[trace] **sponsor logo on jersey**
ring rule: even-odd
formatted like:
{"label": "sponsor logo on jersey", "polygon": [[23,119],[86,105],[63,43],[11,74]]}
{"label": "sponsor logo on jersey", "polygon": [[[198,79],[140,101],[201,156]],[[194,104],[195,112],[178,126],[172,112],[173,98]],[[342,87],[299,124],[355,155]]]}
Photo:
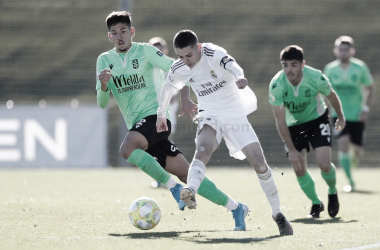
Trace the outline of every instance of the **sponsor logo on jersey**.
{"label": "sponsor logo on jersey", "polygon": [[310,101],[299,103],[298,104],[294,103],[294,101],[289,102],[285,101],[284,104],[287,109],[292,113],[302,113],[311,103]]}
{"label": "sponsor logo on jersey", "polygon": [[112,71],[114,65],[112,64],[109,65],[109,66]]}
{"label": "sponsor logo on jersey", "polygon": [[[197,93],[199,97],[206,96],[211,94],[217,91],[226,85],[227,82],[224,80],[211,87],[207,88],[203,87],[206,89],[202,90],[196,90]],[[206,83],[205,85],[207,85]]]}
{"label": "sponsor logo on jersey", "polygon": [[114,83],[117,89],[118,93],[122,93],[133,90],[138,89],[145,88],[146,86],[144,76],[140,76],[140,77],[136,74],[127,76],[127,77],[123,75],[117,76],[112,76],[113,80]]}
{"label": "sponsor logo on jersey", "polygon": [[157,51],[157,53],[156,54],[160,56],[161,58],[163,54],[161,51]]}
{"label": "sponsor logo on jersey", "polygon": [[213,79],[217,79],[217,77],[216,73],[212,70],[210,72]]}
{"label": "sponsor logo on jersey", "polygon": [[132,59],[132,64],[134,69],[136,69],[140,66],[139,65],[138,59],[134,59],[133,61]]}
{"label": "sponsor logo on jersey", "polygon": [[310,89],[306,90],[305,91],[305,97],[311,97]]}

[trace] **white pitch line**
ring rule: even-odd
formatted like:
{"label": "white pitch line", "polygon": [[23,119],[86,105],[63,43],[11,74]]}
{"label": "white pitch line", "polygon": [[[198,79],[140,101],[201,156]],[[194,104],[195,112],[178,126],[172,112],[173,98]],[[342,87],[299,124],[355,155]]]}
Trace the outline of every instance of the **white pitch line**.
{"label": "white pitch line", "polygon": [[380,247],[380,241],[379,243],[368,245],[361,246],[352,248],[339,249],[342,250],[358,250],[369,249],[373,248]]}

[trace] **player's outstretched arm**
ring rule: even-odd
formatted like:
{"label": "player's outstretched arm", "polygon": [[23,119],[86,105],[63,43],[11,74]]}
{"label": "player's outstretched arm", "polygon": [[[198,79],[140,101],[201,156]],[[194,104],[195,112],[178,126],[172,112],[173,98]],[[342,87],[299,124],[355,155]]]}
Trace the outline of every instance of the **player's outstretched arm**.
{"label": "player's outstretched arm", "polygon": [[337,132],[339,132],[343,130],[346,124],[346,120],[343,113],[340,100],[335,91],[333,90],[332,90],[329,95],[326,96],[326,97],[337,114],[338,118],[335,124],[335,128]]}
{"label": "player's outstretched arm", "polygon": [[272,105],[272,108],[276,122],[277,129],[281,137],[288,149],[288,159],[291,163],[292,164],[294,169],[299,171],[303,169],[304,159],[302,155],[295,147],[291,138],[289,130],[286,124],[285,115],[285,110],[283,106],[276,106]]}
{"label": "player's outstretched arm", "polygon": [[157,112],[157,116],[156,129],[158,133],[166,131],[168,131],[168,128],[166,118],[166,111],[170,102],[174,89],[168,82],[165,82],[162,88],[160,95],[159,103],[159,107]]}
{"label": "player's outstretched arm", "polygon": [[108,103],[110,98],[107,84],[112,76],[111,70],[107,69],[103,69],[98,75],[97,77],[101,84],[101,85],[100,89],[97,89],[97,100],[98,104],[101,108],[105,108]]}
{"label": "player's outstretched arm", "polygon": [[364,122],[367,120],[370,109],[371,104],[374,91],[374,84],[371,85],[366,87],[364,93],[365,96],[364,97],[366,101],[366,102],[362,110],[362,111],[359,116],[359,121]]}
{"label": "player's outstretched arm", "polygon": [[179,115],[178,116],[178,117],[182,117],[185,113],[186,114],[192,119],[194,118],[197,112],[197,104],[194,103],[190,98],[190,89],[188,86],[184,86],[181,90],[181,110]]}

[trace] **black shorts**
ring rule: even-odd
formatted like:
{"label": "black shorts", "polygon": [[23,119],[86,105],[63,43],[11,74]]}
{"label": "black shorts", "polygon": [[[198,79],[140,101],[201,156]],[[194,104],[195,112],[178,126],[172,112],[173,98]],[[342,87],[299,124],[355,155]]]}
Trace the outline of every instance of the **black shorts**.
{"label": "black shorts", "polygon": [[[365,135],[365,124],[362,122],[354,122],[346,121],[346,125],[344,129],[340,132],[336,132],[334,128],[334,136],[338,137],[338,138],[344,135],[349,135],[350,139],[351,142],[359,146],[363,146],[364,145]],[[334,123],[334,125],[337,119],[338,118],[333,118]]]}
{"label": "black shorts", "polygon": [[[313,149],[324,146],[331,146],[331,128],[329,120],[328,109],[324,114],[318,118],[304,123],[299,125],[288,127],[293,143],[298,151],[300,152],[304,149],[306,149],[308,153],[310,150],[309,143],[312,145]],[[286,153],[288,153],[288,150],[285,146]]]}
{"label": "black shorts", "polygon": [[156,128],[157,115],[151,115],[144,118],[138,122],[132,127],[130,131],[135,131],[140,133],[147,139],[148,143],[148,149],[145,151],[155,158],[164,169],[166,165],[166,157],[169,156],[175,157],[180,153],[182,154],[174,144],[170,142],[168,138],[170,134],[171,130],[171,122],[167,119],[168,131],[157,133]]}

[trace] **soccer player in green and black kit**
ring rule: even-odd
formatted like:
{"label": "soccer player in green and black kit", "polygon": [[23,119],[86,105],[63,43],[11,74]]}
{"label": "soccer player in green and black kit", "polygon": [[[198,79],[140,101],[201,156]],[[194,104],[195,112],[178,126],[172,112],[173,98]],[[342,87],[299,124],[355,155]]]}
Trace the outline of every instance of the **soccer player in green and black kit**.
{"label": "soccer player in green and black kit", "polygon": [[[155,66],[168,73],[173,62],[160,51],[149,44],[131,42],[136,30],[131,25],[130,13],[122,11],[120,12],[112,12],[106,19],[106,23],[109,30],[108,35],[110,41],[114,44],[115,48],[100,55],[97,60],[97,78],[96,85],[98,106],[105,108],[109,101],[111,91],[115,98],[129,130],[120,148],[121,155],[131,163],[137,166],[154,179],[162,183],[170,190],[178,205],[180,210],[184,210],[185,204],[180,198],[181,185],[174,180],[169,173],[176,175],[182,182],[186,184],[189,164],[175,145],[168,140],[171,125],[168,119],[169,131],[162,133],[156,133],[156,126],[158,103],[158,98],[164,81],[162,71],[153,70]],[[211,180],[205,177],[197,193],[216,204],[224,206],[231,211],[238,208],[238,202],[219,190]],[[188,92],[186,100],[182,100],[182,105],[186,104],[187,108],[182,106],[182,110],[190,116],[194,116],[193,112],[197,106],[190,101]],[[243,213],[240,218],[235,218],[235,230],[246,230]],[[184,91],[189,91],[187,86]],[[242,220],[244,225],[240,224]]]}
{"label": "soccer player in green and black kit", "polygon": [[[373,94],[373,79],[367,65],[362,61],[353,57],[355,53],[354,47],[354,42],[352,38],[348,36],[341,36],[335,42],[334,54],[338,59],[325,66],[324,73],[330,80],[333,88],[341,100],[343,112],[347,120],[347,124],[343,131],[336,133],[339,152],[338,157],[340,165],[344,170],[348,179],[350,184],[344,187],[344,191],[351,192],[354,188],[354,183],[351,174],[351,168],[357,165],[362,154],[362,149],[364,141],[365,129],[365,123],[367,119]],[[333,112],[334,120],[337,117],[336,112]],[[350,150],[353,153],[349,154]]]}
{"label": "soccer player in green and black kit", "polygon": [[324,205],[316,193],[314,180],[307,169],[307,153],[310,149],[309,142],[315,151],[315,159],[317,164],[321,170],[321,174],[328,186],[328,212],[331,217],[335,217],[339,210],[339,205],[336,186],[336,178],[335,167],[331,161],[331,133],[327,108],[321,95],[325,96],[336,111],[338,118],[335,125],[337,131],[341,131],[345,126],[345,119],[341,107],[340,101],[334,90],[332,90],[331,85],[327,77],[323,75],[321,71],[305,65],[303,58],[303,50],[299,46],[291,45],[282,50],[280,54],[280,59],[283,70],[279,71],[273,78],[269,86],[269,100],[272,106],[273,111],[278,131],[285,144],[285,148],[289,159],[293,167],[302,190],[312,202],[312,207],[309,217],[318,218],[320,214],[324,209]]}

